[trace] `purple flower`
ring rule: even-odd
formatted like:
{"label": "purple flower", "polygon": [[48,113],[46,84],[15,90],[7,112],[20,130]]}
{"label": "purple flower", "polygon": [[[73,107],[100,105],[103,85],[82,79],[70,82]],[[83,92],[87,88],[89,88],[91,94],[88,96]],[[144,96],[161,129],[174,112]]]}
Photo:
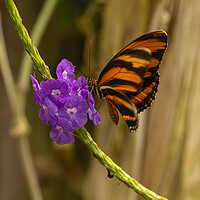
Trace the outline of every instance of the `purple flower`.
{"label": "purple flower", "polygon": [[32,86],[35,92],[34,93],[34,97],[35,103],[40,103],[41,101],[41,97],[40,90],[41,88],[38,82],[35,78],[35,74],[34,72],[33,77],[31,74]]}
{"label": "purple flower", "polygon": [[41,108],[39,114],[40,119],[46,124],[51,126],[50,137],[55,140],[57,144],[68,144],[74,141],[74,137],[71,133],[74,129],[74,127],[78,129],[86,124],[88,118],[93,121],[95,125],[101,123],[101,118],[97,111],[95,110],[94,105],[94,100],[92,94],[88,90],[88,86],[85,77],[79,77],[77,81],[75,79],[74,68],[71,62],[65,59],[63,59],[59,64],[57,68],[56,72],[58,79],[54,79],[43,81],[39,84],[35,77],[35,74],[31,76],[32,84],[34,91],[34,98],[35,102],[40,104]]}
{"label": "purple flower", "polygon": [[55,140],[57,144],[61,145],[66,144],[68,144],[74,142],[74,136],[71,134],[69,133],[73,131],[73,127],[71,121],[67,120],[68,119],[58,117],[58,121],[56,125],[52,126],[52,128],[50,132],[50,135],[51,139]]}
{"label": "purple flower", "polygon": [[74,71],[74,67],[72,63],[65,59],[64,59],[58,64],[56,72],[58,79],[62,80],[60,79],[69,80],[72,84],[75,77]]}
{"label": "purple flower", "polygon": [[58,107],[47,97],[41,102],[41,108],[39,112],[39,116],[42,121],[49,126],[49,124],[51,125],[55,125],[57,122],[58,111]]}
{"label": "purple flower", "polygon": [[89,103],[89,107],[87,112],[89,116],[89,119],[96,125],[101,123],[102,121],[102,120],[99,114],[94,107],[94,106],[90,101]]}
{"label": "purple flower", "polygon": [[88,95],[88,86],[85,78],[81,76],[82,77],[77,78],[79,79],[73,83],[72,90],[72,95],[74,96],[78,96],[76,95],[83,97],[81,98],[86,99]]}
{"label": "purple flower", "polygon": [[60,101],[62,103],[70,96],[69,93],[71,89],[68,83],[68,82],[63,81],[58,79],[51,79],[46,81],[41,84],[41,90],[42,98],[47,97],[49,98],[54,102],[58,104],[59,104]]}
{"label": "purple flower", "polygon": [[79,129],[80,127],[85,125],[87,121],[87,115],[88,105],[85,100],[85,103],[82,98],[77,96],[73,96],[69,98],[68,98],[65,103],[63,107],[60,109],[60,113],[59,116],[60,116],[67,119],[72,122],[73,127]]}
{"label": "purple flower", "polygon": [[40,86],[38,82],[35,77],[35,73],[32,74],[34,75],[30,75],[31,77],[32,82],[32,86],[35,91],[39,91],[40,90]]}

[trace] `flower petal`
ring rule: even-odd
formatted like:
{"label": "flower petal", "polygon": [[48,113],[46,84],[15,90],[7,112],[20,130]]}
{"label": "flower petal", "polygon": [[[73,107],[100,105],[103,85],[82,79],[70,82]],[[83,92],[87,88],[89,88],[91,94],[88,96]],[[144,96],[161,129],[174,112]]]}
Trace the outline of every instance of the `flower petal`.
{"label": "flower petal", "polygon": [[67,144],[74,142],[74,136],[71,134],[69,133],[73,131],[72,123],[69,121],[63,118],[58,118],[58,123],[54,126],[52,126],[52,128],[50,132],[50,137],[56,141],[56,143],[60,145]]}
{"label": "flower petal", "polygon": [[31,77],[32,82],[32,86],[35,91],[39,91],[40,90],[40,86],[38,82],[35,77],[35,72],[34,75],[30,75]]}
{"label": "flower petal", "polygon": [[75,77],[74,71],[74,67],[72,63],[66,59],[63,59],[58,65],[56,71],[56,72],[58,79],[61,79],[70,80],[71,84],[72,83]]}

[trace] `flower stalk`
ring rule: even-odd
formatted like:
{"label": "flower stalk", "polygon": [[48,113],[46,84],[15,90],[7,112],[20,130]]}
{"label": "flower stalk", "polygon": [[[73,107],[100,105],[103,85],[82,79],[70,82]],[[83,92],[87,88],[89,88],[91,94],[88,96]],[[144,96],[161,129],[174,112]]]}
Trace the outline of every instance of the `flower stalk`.
{"label": "flower stalk", "polygon": [[27,31],[22,22],[22,20],[20,16],[16,6],[13,1],[14,0],[5,0],[5,4],[12,20],[14,24],[15,29],[16,29],[21,40],[25,49],[30,56],[34,64],[34,65],[41,74],[45,79],[52,79],[48,66],[45,63],[41,57],[37,49],[34,45]]}
{"label": "flower stalk", "polygon": [[137,181],[131,177],[116,164],[112,161],[112,159],[105,154],[98,146],[94,141],[91,136],[88,132],[83,126],[82,128],[78,130],[76,129],[74,132],[79,139],[84,143],[89,150],[92,155],[115,176],[115,177],[126,185],[137,193],[144,197],[145,199],[150,200],[167,200],[167,199],[163,197],[158,195],[152,191],[146,188],[141,184]]}

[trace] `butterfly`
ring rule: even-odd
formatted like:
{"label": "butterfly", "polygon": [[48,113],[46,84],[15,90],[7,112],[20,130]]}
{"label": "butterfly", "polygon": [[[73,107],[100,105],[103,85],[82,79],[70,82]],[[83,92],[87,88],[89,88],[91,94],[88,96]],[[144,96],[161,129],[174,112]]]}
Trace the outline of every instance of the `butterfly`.
{"label": "butterfly", "polygon": [[162,31],[154,31],[141,36],[133,41],[125,47],[118,53],[113,57],[102,71],[99,76],[98,80],[92,78],[88,78],[87,82],[89,87],[90,85],[100,97],[100,99],[106,99],[107,103],[108,109],[109,114],[113,122],[117,125],[119,120],[119,116],[118,111],[119,111],[126,122],[131,132],[135,131],[138,126],[138,114],[143,111],[147,108],[150,107],[155,98],[155,97],[159,83],[159,75],[158,70],[164,53],[167,47],[167,36],[166,32]]}

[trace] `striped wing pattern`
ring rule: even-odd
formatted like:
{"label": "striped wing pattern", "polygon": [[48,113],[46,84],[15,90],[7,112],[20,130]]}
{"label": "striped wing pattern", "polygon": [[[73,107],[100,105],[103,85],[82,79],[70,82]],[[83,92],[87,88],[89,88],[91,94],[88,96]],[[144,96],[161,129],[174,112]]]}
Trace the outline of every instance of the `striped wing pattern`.
{"label": "striped wing pattern", "polygon": [[138,126],[138,121],[137,110],[134,104],[132,104],[127,96],[120,92],[116,90],[111,87],[103,87],[102,90],[102,92],[107,101],[109,105],[108,108],[114,110],[109,111],[110,116],[113,121],[117,126],[119,118],[116,108],[117,108],[126,122],[131,132],[136,130]]}
{"label": "striped wing pattern", "polygon": [[145,75],[145,77],[148,77],[154,74],[158,71],[160,62],[161,62],[163,55],[167,47],[167,36],[166,32],[162,31],[154,31],[141,36],[129,44],[113,57],[108,64],[109,64],[118,57],[125,51],[128,49],[149,48],[148,49],[151,51],[152,55],[150,64],[148,70]]}
{"label": "striped wing pattern", "polygon": [[113,122],[117,125],[119,120],[119,117],[118,112],[115,105],[112,103],[112,100],[109,100],[107,95],[107,101],[108,111],[111,118]]}
{"label": "striped wing pattern", "polygon": [[143,83],[143,88],[141,92],[137,93],[128,91],[124,91],[123,93],[128,96],[131,101],[137,108],[137,112],[139,113],[146,109],[146,108],[150,107],[155,98],[157,91],[157,90],[159,83],[159,73],[156,73],[156,74],[150,77],[145,78],[145,80]]}
{"label": "striped wing pattern", "polygon": [[99,77],[97,84],[100,86],[108,86],[112,87],[117,90],[122,90],[138,92],[141,91],[144,77],[148,69],[148,65],[150,64],[151,57],[151,53],[149,49],[145,48],[140,48],[138,49],[128,49],[121,54],[114,60],[107,65],[102,72]]}
{"label": "striped wing pattern", "polygon": [[159,75],[158,71],[160,63],[167,46],[167,34],[163,31],[157,31],[148,33],[138,38],[129,44],[111,59],[111,60],[106,66],[101,73],[97,82],[97,86],[99,90],[103,95],[106,99],[108,103],[108,107],[111,118],[116,125],[119,119],[116,108],[117,108],[122,115],[131,131],[136,130],[138,125],[138,119],[137,114],[149,107],[155,98],[157,92],[157,88],[159,83]]}

